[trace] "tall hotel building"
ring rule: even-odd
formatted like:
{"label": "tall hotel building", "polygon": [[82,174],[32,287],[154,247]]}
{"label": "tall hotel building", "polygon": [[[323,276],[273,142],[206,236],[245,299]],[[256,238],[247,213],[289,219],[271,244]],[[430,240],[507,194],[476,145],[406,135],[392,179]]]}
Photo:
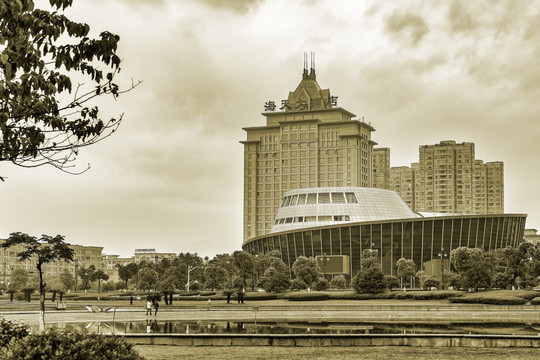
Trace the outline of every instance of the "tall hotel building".
{"label": "tall hotel building", "polygon": [[470,142],[458,143],[451,141],[443,141],[438,144],[432,145],[422,145],[419,149],[419,162],[408,166],[388,168],[390,154],[384,149],[374,149],[375,157],[387,156],[386,162],[374,163],[374,176],[390,169],[390,175],[388,183],[379,182],[375,187],[396,191],[413,210],[419,212],[451,213],[456,214],[504,214],[504,167],[502,162],[485,162],[475,159],[475,144]]}
{"label": "tall hotel building", "polygon": [[247,139],[241,142],[244,146],[244,209],[243,234],[244,242],[251,238],[268,234],[272,227],[275,215],[282,203],[284,193],[292,189],[322,187],[372,187],[372,152],[374,143],[371,139],[371,132],[375,130],[370,124],[354,119],[355,115],[337,105],[337,97],[331,95],[329,89],[322,89],[317,82],[313,62],[308,74],[307,61],[304,61],[304,68],[301,81],[295,90],[289,93],[288,98],[277,104],[273,101],[265,103],[266,126],[244,128],[247,134]]}

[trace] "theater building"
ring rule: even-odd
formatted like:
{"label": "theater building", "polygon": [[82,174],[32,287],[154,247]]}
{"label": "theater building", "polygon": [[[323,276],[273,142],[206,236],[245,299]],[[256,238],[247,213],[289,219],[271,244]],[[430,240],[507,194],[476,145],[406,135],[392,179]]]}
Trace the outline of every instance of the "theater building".
{"label": "theater building", "polygon": [[283,260],[290,268],[299,256],[316,257],[322,264],[326,260],[332,271],[324,264],[322,270],[328,274],[343,274],[352,278],[359,272],[362,250],[375,249],[379,251],[380,261],[385,275],[396,275],[396,261],[401,258],[413,259],[418,268],[436,275],[443,258],[447,261],[451,250],[463,246],[480,248],[486,251],[516,245],[523,240],[526,216],[522,214],[459,215],[445,214],[425,214],[413,212],[394,190],[354,187],[322,187],[289,190],[284,195],[269,234],[252,238],[242,244],[243,250],[253,254],[267,253],[273,250],[279,250]]}

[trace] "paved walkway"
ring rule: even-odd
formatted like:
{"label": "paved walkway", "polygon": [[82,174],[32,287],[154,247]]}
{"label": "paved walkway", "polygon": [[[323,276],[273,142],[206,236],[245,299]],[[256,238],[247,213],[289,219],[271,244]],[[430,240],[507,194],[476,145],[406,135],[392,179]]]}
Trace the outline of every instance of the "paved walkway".
{"label": "paved walkway", "polygon": [[[113,307],[105,312],[91,312],[80,306],[76,309],[58,310],[46,310],[46,322],[60,324],[65,323],[127,321],[143,321],[147,319],[155,319],[161,321],[173,320],[200,321],[217,321],[248,322],[257,320],[259,322],[282,322],[286,321],[311,322],[389,322],[393,323],[420,322],[436,322],[513,323],[540,323],[540,306],[497,307],[475,306],[387,306],[360,305],[354,306],[324,306],[309,304],[295,304],[288,306],[262,306],[256,303],[240,305],[223,305],[209,306],[205,304],[187,305],[168,308],[164,304],[160,309],[157,315],[147,316],[143,308],[126,306]],[[0,317],[10,320],[16,320],[32,325],[37,325],[39,320],[39,311],[19,309],[4,311],[0,308]],[[104,308],[110,307],[105,304]]]}

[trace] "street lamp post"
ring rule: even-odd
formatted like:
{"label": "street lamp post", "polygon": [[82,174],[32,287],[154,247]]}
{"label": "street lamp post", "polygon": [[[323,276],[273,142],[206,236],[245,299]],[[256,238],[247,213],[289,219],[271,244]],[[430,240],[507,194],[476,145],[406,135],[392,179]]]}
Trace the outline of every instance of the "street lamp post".
{"label": "street lamp post", "polygon": [[444,249],[441,249],[441,252],[437,254],[440,258],[441,262],[441,290],[444,290],[444,258],[447,258],[448,256],[448,255],[445,251],[444,253]]}
{"label": "street lamp post", "polygon": [[198,268],[202,266],[192,266],[188,265],[188,271],[187,288],[187,292],[191,291],[190,290],[190,275],[191,271],[196,270],[194,269]]}

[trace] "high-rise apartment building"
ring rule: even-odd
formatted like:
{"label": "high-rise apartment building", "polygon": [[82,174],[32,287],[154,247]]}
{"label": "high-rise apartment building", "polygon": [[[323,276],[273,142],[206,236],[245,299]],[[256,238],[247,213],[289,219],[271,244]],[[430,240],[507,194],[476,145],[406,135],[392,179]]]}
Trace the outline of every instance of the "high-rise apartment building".
{"label": "high-rise apartment building", "polygon": [[410,167],[392,167],[390,171],[390,189],[396,191],[413,210],[419,212],[431,212],[461,214],[499,214],[504,212],[504,174],[502,162],[493,162],[485,163],[481,160],[475,159],[475,144],[470,142],[458,143],[451,141],[443,141],[438,144],[432,145],[422,145],[419,149],[419,163],[414,163]]}
{"label": "high-rise apartment building", "polygon": [[385,147],[386,148],[373,148],[373,187],[383,189],[391,189],[390,158],[390,149]]}
{"label": "high-rise apartment building", "polygon": [[289,93],[288,98],[281,101],[281,107],[273,101],[268,101],[265,105],[266,126],[244,128],[247,134],[247,139],[241,142],[244,146],[244,205],[243,234],[244,242],[251,238],[269,233],[273,224],[274,217],[281,203],[285,191],[298,188],[347,186],[372,187],[372,151],[374,143],[371,139],[371,132],[375,130],[370,124],[354,119],[356,115],[342,108],[337,106],[337,97],[331,95],[329,89],[322,89],[317,82],[313,62],[308,74],[307,62],[305,59],[302,80],[294,91]]}

